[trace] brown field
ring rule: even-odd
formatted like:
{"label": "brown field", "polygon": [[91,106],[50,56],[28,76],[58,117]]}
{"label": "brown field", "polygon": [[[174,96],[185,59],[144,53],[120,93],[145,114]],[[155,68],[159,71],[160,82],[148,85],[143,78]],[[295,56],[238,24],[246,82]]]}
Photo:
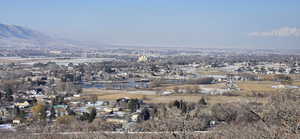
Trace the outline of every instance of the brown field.
{"label": "brown field", "polygon": [[105,90],[93,88],[89,89],[85,89],[83,90],[84,94],[95,95],[97,95],[97,98],[100,100],[115,100],[121,98],[127,97],[132,98],[144,99],[145,97],[149,98],[150,97],[154,97],[157,95],[149,95],[139,94],[129,93],[125,90],[126,91],[118,90]]}
{"label": "brown field", "polygon": [[300,86],[300,81],[295,81],[294,80],[293,85],[298,86]]}
{"label": "brown field", "polygon": [[144,102],[153,103],[168,103],[172,102],[176,100],[183,100],[187,102],[197,102],[203,97],[204,97],[208,100],[209,104],[225,103],[236,102],[247,102],[252,100],[250,99],[245,97],[237,96],[224,96],[206,95],[198,95],[187,94],[183,95],[177,95],[163,96],[155,97],[149,100],[148,100]]}
{"label": "brown field", "polygon": [[[236,102],[241,103],[257,101],[256,102],[264,103],[268,102],[267,97],[257,97],[253,96],[253,93],[259,93],[263,94],[272,95],[280,91],[280,89],[271,88],[272,86],[281,84],[279,82],[267,81],[246,81],[244,82],[237,82],[238,87],[242,90],[237,93],[239,96],[230,96],[216,95],[194,94],[174,94],[166,96],[162,95],[134,94],[129,92],[125,90],[105,90],[93,88],[91,89],[84,89],[83,91],[85,94],[96,95],[98,100],[104,100],[113,101],[117,99],[125,97],[143,99],[147,103],[169,103],[176,100],[183,100],[189,102],[198,102],[203,96],[208,100],[209,104],[223,103]],[[173,85],[171,86],[155,88],[161,90],[171,90],[176,87],[180,88],[193,87],[196,85],[179,85],[175,86]],[[198,87],[213,88],[222,88],[226,86],[223,82],[219,84],[205,85],[201,85]],[[295,82],[294,84],[300,84],[300,82]]]}
{"label": "brown field", "polygon": [[266,98],[259,98],[243,96],[229,96],[213,95],[193,94],[175,94],[166,96],[160,95],[153,95],[137,94],[129,93],[125,91],[117,90],[111,90],[91,89],[84,89],[84,93],[90,95],[96,95],[98,100],[102,100],[113,101],[117,99],[125,97],[142,99],[147,103],[168,103],[172,102],[176,100],[183,100],[189,102],[197,102],[203,97],[204,97],[208,100],[209,104],[223,103],[234,102],[245,102],[258,101],[262,103],[266,102]]}
{"label": "brown field", "polygon": [[214,70],[206,70],[208,71],[204,70],[202,70],[198,72],[199,74],[204,75],[226,75],[226,72]]}
{"label": "brown field", "polygon": [[32,59],[21,58],[17,59],[11,58],[1,58],[0,61],[0,63],[7,63],[5,64],[10,63],[17,63],[32,62],[47,62],[51,60],[47,58]]}
{"label": "brown field", "polygon": [[225,86],[225,84],[224,83],[220,83],[218,84],[214,84],[200,85],[170,85],[166,87],[162,87],[158,89],[170,90],[174,90],[175,87],[182,89],[185,88],[192,88],[197,86],[201,89],[202,88],[224,88]]}
{"label": "brown field", "polygon": [[279,89],[273,88],[271,87],[275,85],[279,85],[281,84],[277,82],[267,81],[247,81],[245,82],[238,82],[237,84],[239,88],[240,88],[242,93],[246,93],[246,94],[254,92],[265,93],[275,93],[281,90]]}

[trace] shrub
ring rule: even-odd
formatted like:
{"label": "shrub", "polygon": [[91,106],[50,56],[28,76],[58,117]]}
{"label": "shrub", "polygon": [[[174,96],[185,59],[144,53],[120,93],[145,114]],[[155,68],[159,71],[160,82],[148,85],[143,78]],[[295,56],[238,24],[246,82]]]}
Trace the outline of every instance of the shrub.
{"label": "shrub", "polygon": [[61,124],[68,125],[74,122],[76,119],[74,116],[65,115],[65,116],[58,117],[57,119],[57,123]]}

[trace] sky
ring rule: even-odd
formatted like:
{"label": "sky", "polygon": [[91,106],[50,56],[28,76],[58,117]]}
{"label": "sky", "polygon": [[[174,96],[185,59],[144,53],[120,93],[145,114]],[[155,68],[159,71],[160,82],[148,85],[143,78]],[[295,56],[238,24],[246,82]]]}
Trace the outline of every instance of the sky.
{"label": "sky", "polygon": [[87,41],[108,44],[148,46],[201,47],[208,48],[212,47],[227,48],[300,48],[300,0],[1,0],[0,7],[0,23],[20,25],[63,38],[68,38],[81,41]]}

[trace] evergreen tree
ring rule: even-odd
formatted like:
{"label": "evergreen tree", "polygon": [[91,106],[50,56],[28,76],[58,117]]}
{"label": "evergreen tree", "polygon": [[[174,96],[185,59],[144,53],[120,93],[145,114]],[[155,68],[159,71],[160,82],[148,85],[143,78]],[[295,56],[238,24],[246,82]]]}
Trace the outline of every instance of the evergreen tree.
{"label": "evergreen tree", "polygon": [[147,109],[143,109],[143,110],[139,116],[139,121],[145,121],[150,119],[150,113],[148,109],[146,108]]}
{"label": "evergreen tree", "polygon": [[55,119],[56,117],[56,113],[54,107],[51,107],[50,112],[50,117],[48,118],[52,119]]}
{"label": "evergreen tree", "polygon": [[96,109],[94,106],[91,110],[91,111],[88,118],[88,122],[92,122],[95,118],[97,114]]}
{"label": "evergreen tree", "polygon": [[139,100],[137,99],[131,99],[130,101],[129,99],[128,106],[128,110],[129,108],[131,112],[135,112],[136,110],[140,108]]}

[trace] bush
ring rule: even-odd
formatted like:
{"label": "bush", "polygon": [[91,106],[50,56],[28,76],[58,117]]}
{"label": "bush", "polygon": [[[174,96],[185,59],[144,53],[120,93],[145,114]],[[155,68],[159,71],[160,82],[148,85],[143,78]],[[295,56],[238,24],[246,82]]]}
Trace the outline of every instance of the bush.
{"label": "bush", "polygon": [[264,93],[256,92],[252,92],[251,97],[257,97],[261,98],[265,97],[269,97],[271,95],[268,93]]}
{"label": "bush", "polygon": [[212,112],[212,116],[219,121],[229,122],[234,121],[236,120],[238,113],[237,108],[238,110],[237,106],[230,104],[226,104],[220,105],[222,104],[217,104],[213,106],[211,110]]}
{"label": "bush", "polygon": [[200,78],[194,81],[194,83],[199,84],[212,84],[214,80],[215,79],[211,77],[207,77],[205,78]]}
{"label": "bush", "polygon": [[221,95],[226,96],[239,96],[239,94],[235,92],[225,92]]}
{"label": "bush", "polygon": [[74,122],[75,120],[76,122],[76,118],[73,116],[66,115],[64,116],[58,117],[57,119],[57,123],[61,124],[68,125]]}

